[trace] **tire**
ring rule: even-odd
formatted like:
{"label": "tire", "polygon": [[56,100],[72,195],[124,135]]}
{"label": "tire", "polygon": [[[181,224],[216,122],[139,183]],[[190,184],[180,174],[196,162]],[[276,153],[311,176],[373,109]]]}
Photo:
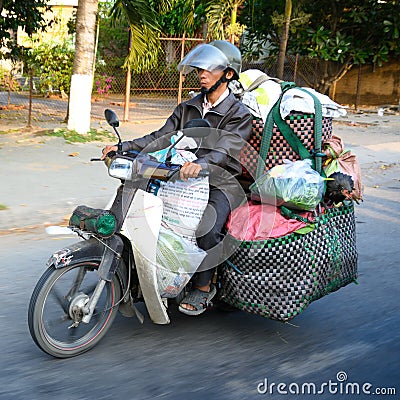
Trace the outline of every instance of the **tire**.
{"label": "tire", "polygon": [[121,290],[118,278],[114,275],[113,280],[106,283],[102,292],[91,319],[89,323],[79,322],[78,326],[73,326],[74,322],[71,316],[75,314],[70,310],[77,310],[75,320],[80,320],[79,308],[91,295],[99,279],[97,273],[99,261],[86,261],[60,269],[56,269],[52,266],[47,269],[41,277],[36,286],[31,297],[28,312],[28,323],[31,336],[41,350],[57,358],[69,358],[83,353],[94,347],[105,335],[117,314],[118,306],[116,306],[121,297]]}

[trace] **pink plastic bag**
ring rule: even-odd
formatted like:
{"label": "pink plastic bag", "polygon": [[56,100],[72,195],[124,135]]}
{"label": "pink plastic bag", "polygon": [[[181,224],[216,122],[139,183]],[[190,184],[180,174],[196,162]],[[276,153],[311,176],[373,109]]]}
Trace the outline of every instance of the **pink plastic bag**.
{"label": "pink plastic bag", "polygon": [[[288,219],[281,215],[279,208],[269,204],[255,203],[250,201],[232,211],[228,219],[227,224],[228,233],[233,237],[239,240],[248,241],[265,240],[284,236],[305,227],[307,223],[293,219]],[[312,221],[313,217],[313,212],[298,212],[297,214]]]}

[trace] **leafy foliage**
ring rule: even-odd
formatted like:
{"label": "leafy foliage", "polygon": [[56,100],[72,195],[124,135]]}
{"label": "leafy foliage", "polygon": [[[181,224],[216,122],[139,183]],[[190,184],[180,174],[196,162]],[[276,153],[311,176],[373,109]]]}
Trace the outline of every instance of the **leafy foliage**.
{"label": "leafy foliage", "polygon": [[135,73],[140,73],[156,68],[158,62],[161,49],[159,38],[163,35],[180,35],[184,33],[189,36],[201,34],[203,30],[203,25],[207,22],[209,29],[208,39],[218,39],[229,37],[239,38],[245,26],[236,21],[236,16],[245,0],[124,0],[116,0],[110,11],[114,24],[124,25],[128,21],[132,37],[132,45],[129,56],[124,66],[130,65]]}
{"label": "leafy foliage", "polygon": [[[297,47],[299,42],[307,44],[308,53],[325,59],[343,62],[350,60],[355,64],[363,64],[367,62],[373,62],[379,65],[388,60],[389,53],[400,54],[399,34],[398,30],[400,19],[400,3],[396,1],[381,2],[373,0],[367,0],[361,3],[357,1],[338,1],[336,11],[330,15],[322,10],[318,15],[313,14],[313,20],[317,22],[319,18],[319,24],[323,29],[319,28],[315,23],[307,30],[300,33],[297,37]],[[327,53],[322,48],[321,42],[326,41]],[[325,7],[329,5],[325,1]],[[312,12],[311,7],[308,12]]]}
{"label": "leafy foliage", "polygon": [[15,91],[19,91],[20,85],[18,81],[15,77],[12,70],[10,71],[4,69],[0,67],[0,90],[5,90],[9,92]]}
{"label": "leafy foliage", "polygon": [[165,35],[181,36],[184,32],[189,37],[202,33],[203,24],[206,22],[205,8],[202,2],[194,0],[186,1],[188,0],[176,0],[173,4],[171,9],[159,16],[159,22],[161,30]]}
{"label": "leafy foliage", "polygon": [[0,0],[0,47],[6,47],[9,51],[0,53],[0,57],[15,59],[19,57],[21,49],[17,44],[13,33],[20,27],[31,37],[36,32],[45,30],[46,25],[50,24],[53,22],[44,20],[44,12],[51,9],[47,4],[48,0],[32,0],[28,1],[24,0]]}
{"label": "leafy foliage", "polygon": [[156,4],[155,0],[150,2],[145,0],[116,0],[110,11],[114,24],[129,24],[132,38],[132,47],[124,66],[131,65],[134,72],[138,73],[150,69],[157,64],[157,57],[160,50],[160,44],[159,39],[161,32],[160,26],[158,22],[158,13],[162,13],[165,7],[170,8],[169,4],[162,0],[159,0]]}
{"label": "leafy foliage", "polygon": [[273,15],[279,15],[284,16],[284,2],[279,0],[272,0],[268,1],[258,0],[245,0],[244,7],[239,17],[239,21],[246,26],[246,32],[241,44],[242,53],[244,57],[250,60],[261,58],[267,49],[269,54],[273,54],[277,53],[279,46],[279,35],[280,31],[273,23]]}
{"label": "leafy foliage", "polygon": [[[106,94],[117,89],[115,86],[116,81],[123,81],[125,73],[122,68],[125,62],[129,49],[129,24],[127,20],[122,18],[117,22],[110,18],[110,12],[113,4],[109,2],[99,2],[98,19],[99,31],[96,61],[94,83],[94,91],[99,94]],[[105,82],[106,78],[111,78],[113,82]],[[109,84],[112,84],[112,88],[107,88]],[[113,77],[109,76],[111,70]]]}
{"label": "leafy foliage", "polygon": [[237,43],[246,26],[237,22],[237,14],[242,8],[244,0],[208,0],[206,8],[207,16],[207,20],[209,27],[209,38],[216,39],[228,40],[232,35]]}
{"label": "leafy foliage", "polygon": [[[380,66],[390,58],[398,56],[400,52],[399,28],[400,24],[400,2],[396,0],[365,0],[361,2],[357,0],[321,0],[317,3],[310,0],[297,0],[293,5],[292,15],[286,53],[288,56],[296,54],[321,60],[318,66],[321,78],[319,83],[311,85],[321,92],[326,93],[331,85],[339,80],[356,64],[373,63]],[[257,60],[267,56],[277,54],[282,37],[283,19],[285,2],[278,0],[247,0],[239,21],[247,25],[246,37],[241,46],[245,58],[252,60]],[[307,76],[302,76],[303,80],[308,81]]]}
{"label": "leafy foliage", "polygon": [[115,21],[109,16],[112,8],[112,4],[108,2],[101,2],[99,5],[99,14],[98,12],[99,24],[98,51],[98,59],[102,59],[107,58],[107,67],[122,67],[129,49],[129,23],[127,19],[122,17],[117,21]]}
{"label": "leafy foliage", "polygon": [[39,77],[39,89],[42,94],[49,92],[47,91],[57,90],[69,93],[74,54],[74,48],[70,42],[66,40],[60,43],[58,42],[44,42],[28,50],[26,54],[26,64],[29,69],[33,68],[35,75]]}
{"label": "leafy foliage", "polygon": [[[356,64],[371,62],[379,65],[388,60],[389,56],[400,54],[399,28],[400,24],[400,2],[393,0],[382,1],[372,0],[322,0],[317,3],[309,0],[297,1],[296,6],[293,10],[288,47],[289,53],[296,53],[319,58],[325,60]],[[248,26],[248,39],[250,43],[257,42],[267,46],[270,53],[276,53],[279,43],[281,23],[279,18],[284,12],[284,2],[276,0],[265,1],[261,0],[246,0],[246,6],[241,16],[241,21]],[[247,51],[249,55],[257,56],[254,51],[257,47],[253,45],[248,45]]]}

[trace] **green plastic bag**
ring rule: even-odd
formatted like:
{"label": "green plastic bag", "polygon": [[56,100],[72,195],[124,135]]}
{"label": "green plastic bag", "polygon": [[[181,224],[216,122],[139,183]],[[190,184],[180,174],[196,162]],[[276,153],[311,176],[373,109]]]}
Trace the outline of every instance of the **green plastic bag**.
{"label": "green plastic bag", "polygon": [[79,205],[73,212],[70,218],[69,222],[69,226],[78,228],[85,232],[89,232],[105,237],[112,236],[110,235],[114,234],[117,228],[117,221],[115,216],[110,210],[98,209],[91,208],[84,205]]}
{"label": "green plastic bag", "polygon": [[294,162],[287,160],[282,164],[274,167],[264,174],[259,177],[250,187],[251,192],[257,196],[261,202],[279,206],[285,206],[291,209],[313,211],[323,197],[325,189],[324,178],[316,171],[311,166],[311,159],[299,160]]}

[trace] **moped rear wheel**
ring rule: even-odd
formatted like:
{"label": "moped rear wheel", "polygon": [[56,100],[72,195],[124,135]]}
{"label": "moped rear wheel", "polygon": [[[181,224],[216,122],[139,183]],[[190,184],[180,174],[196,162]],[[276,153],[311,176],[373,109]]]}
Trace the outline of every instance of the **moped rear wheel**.
{"label": "moped rear wheel", "polygon": [[93,348],[103,337],[111,326],[114,319],[117,314],[117,304],[121,296],[121,289],[116,275],[111,282],[107,282],[102,292],[92,317],[89,323],[85,323],[80,320],[83,315],[82,310],[91,296],[99,280],[97,270],[99,265],[99,261],[86,261],[81,263],[73,265],[60,269],[56,269],[52,266],[47,269],[38,282],[33,292],[28,311],[28,323],[31,336],[40,349],[54,357],[67,358],[81,354]]}

